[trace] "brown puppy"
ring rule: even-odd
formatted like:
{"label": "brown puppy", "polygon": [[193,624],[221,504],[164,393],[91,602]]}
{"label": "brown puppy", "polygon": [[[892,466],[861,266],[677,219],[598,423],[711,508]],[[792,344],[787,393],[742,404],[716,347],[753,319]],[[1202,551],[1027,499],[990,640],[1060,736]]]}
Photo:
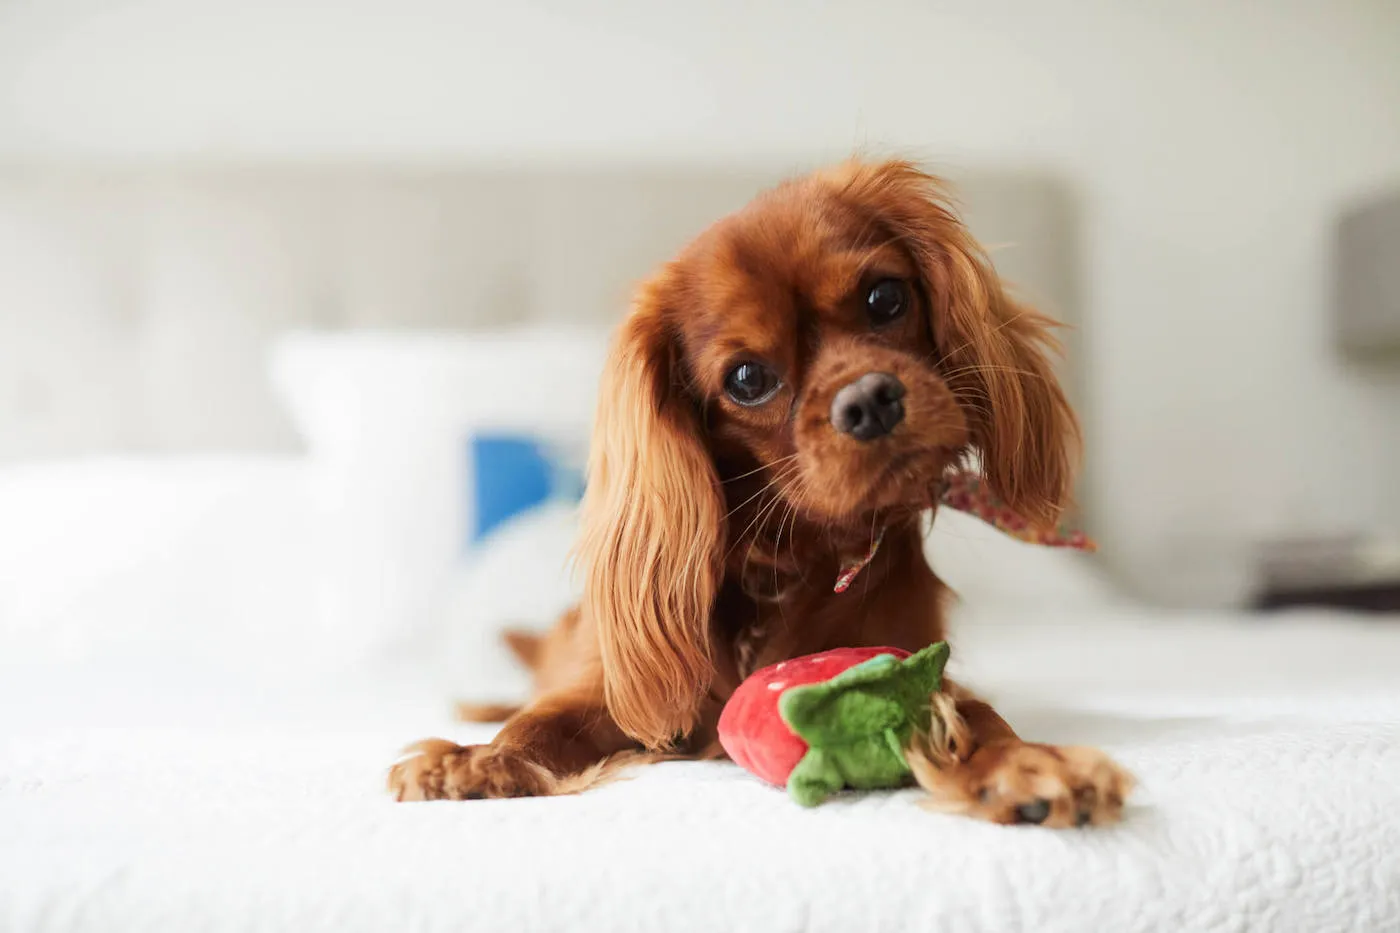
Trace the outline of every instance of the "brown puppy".
{"label": "brown puppy", "polygon": [[[636,748],[714,756],[717,711],[742,678],[760,665],[839,646],[898,646],[912,651],[943,638],[946,588],[926,563],[919,524],[947,467],[975,457],[992,488],[1027,519],[1051,524],[1069,498],[1077,425],[1045,355],[1052,321],[1008,297],[986,257],[948,205],[940,182],[905,162],[850,163],[778,186],[708,229],[642,287],[616,342],[602,383],[579,553],[585,576],[584,599],[531,654],[539,659],[537,698],[512,716],[492,744],[467,748],[434,739],[392,769],[389,786],[401,801],[562,793],[609,756]],[[1117,820],[1130,779],[1100,752],[1025,744],[988,705],[949,685],[949,727],[915,769],[937,806],[991,820],[1063,826]],[[877,552],[846,593],[832,592],[840,569],[878,542]]]}

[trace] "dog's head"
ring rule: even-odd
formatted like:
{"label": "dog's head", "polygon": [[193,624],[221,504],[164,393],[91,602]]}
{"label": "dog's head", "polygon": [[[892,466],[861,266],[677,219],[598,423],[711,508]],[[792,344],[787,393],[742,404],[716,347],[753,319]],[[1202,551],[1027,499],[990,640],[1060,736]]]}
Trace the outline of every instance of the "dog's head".
{"label": "dog's head", "polygon": [[604,377],[591,459],[581,556],[586,569],[585,606],[600,631],[609,708],[622,728],[649,745],[662,745],[689,726],[711,675],[709,617],[730,543],[724,482],[750,476],[812,526],[832,534],[871,529],[882,516],[930,507],[946,467],[974,455],[991,487],[1017,512],[1035,522],[1052,523],[1068,496],[1078,429],[1045,355],[1052,321],[1008,298],[984,254],[947,204],[940,181],[903,162],[851,163],[781,185],[710,228],[643,286],[618,338]]}

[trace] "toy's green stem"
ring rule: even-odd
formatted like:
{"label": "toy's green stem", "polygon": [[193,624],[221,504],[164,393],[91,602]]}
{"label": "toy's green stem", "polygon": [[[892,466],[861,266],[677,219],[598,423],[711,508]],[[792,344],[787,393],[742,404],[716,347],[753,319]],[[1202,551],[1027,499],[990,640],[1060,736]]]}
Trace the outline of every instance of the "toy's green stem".
{"label": "toy's green stem", "polygon": [[803,806],[813,806],[845,787],[865,789],[902,786],[913,777],[904,750],[915,734],[928,731],[932,714],[932,696],[939,690],[948,652],[946,643],[938,643],[902,660],[884,653],[848,669],[825,682],[789,687],[779,699],[779,712],[785,724],[809,745],[806,754],[787,777],[789,795]]}

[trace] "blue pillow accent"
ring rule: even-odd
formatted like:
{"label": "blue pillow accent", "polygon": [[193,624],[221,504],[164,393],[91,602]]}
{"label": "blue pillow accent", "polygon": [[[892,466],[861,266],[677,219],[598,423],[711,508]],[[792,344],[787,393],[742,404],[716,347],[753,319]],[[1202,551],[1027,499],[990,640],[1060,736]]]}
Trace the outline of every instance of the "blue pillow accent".
{"label": "blue pillow accent", "polygon": [[468,544],[475,544],[495,528],[517,514],[552,499],[577,500],[582,490],[581,473],[562,462],[561,457],[546,444],[527,435],[501,434],[480,434],[469,437],[470,489],[466,499],[471,512],[468,518]]}

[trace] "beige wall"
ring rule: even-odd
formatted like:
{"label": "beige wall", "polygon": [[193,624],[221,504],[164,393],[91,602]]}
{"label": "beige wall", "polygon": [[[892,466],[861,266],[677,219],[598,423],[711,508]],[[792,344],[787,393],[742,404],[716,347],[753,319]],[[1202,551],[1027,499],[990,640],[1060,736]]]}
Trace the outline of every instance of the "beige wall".
{"label": "beige wall", "polygon": [[238,3],[16,0],[0,5],[0,153],[31,155],[366,155],[391,159],[793,160],[860,147],[908,152],[952,164],[998,162],[1042,164],[1069,177],[1082,202],[1087,357],[1095,382],[1088,424],[1104,535],[1141,579],[1171,593],[1230,594],[1242,585],[1240,548],[1257,534],[1325,528],[1400,527],[1400,389],[1395,379],[1352,372],[1332,358],[1326,336],[1329,224],[1339,205],[1400,176],[1400,5],[1390,2],[1048,2],[830,4],[795,15],[791,3],[590,4],[485,4],[430,2]]}

